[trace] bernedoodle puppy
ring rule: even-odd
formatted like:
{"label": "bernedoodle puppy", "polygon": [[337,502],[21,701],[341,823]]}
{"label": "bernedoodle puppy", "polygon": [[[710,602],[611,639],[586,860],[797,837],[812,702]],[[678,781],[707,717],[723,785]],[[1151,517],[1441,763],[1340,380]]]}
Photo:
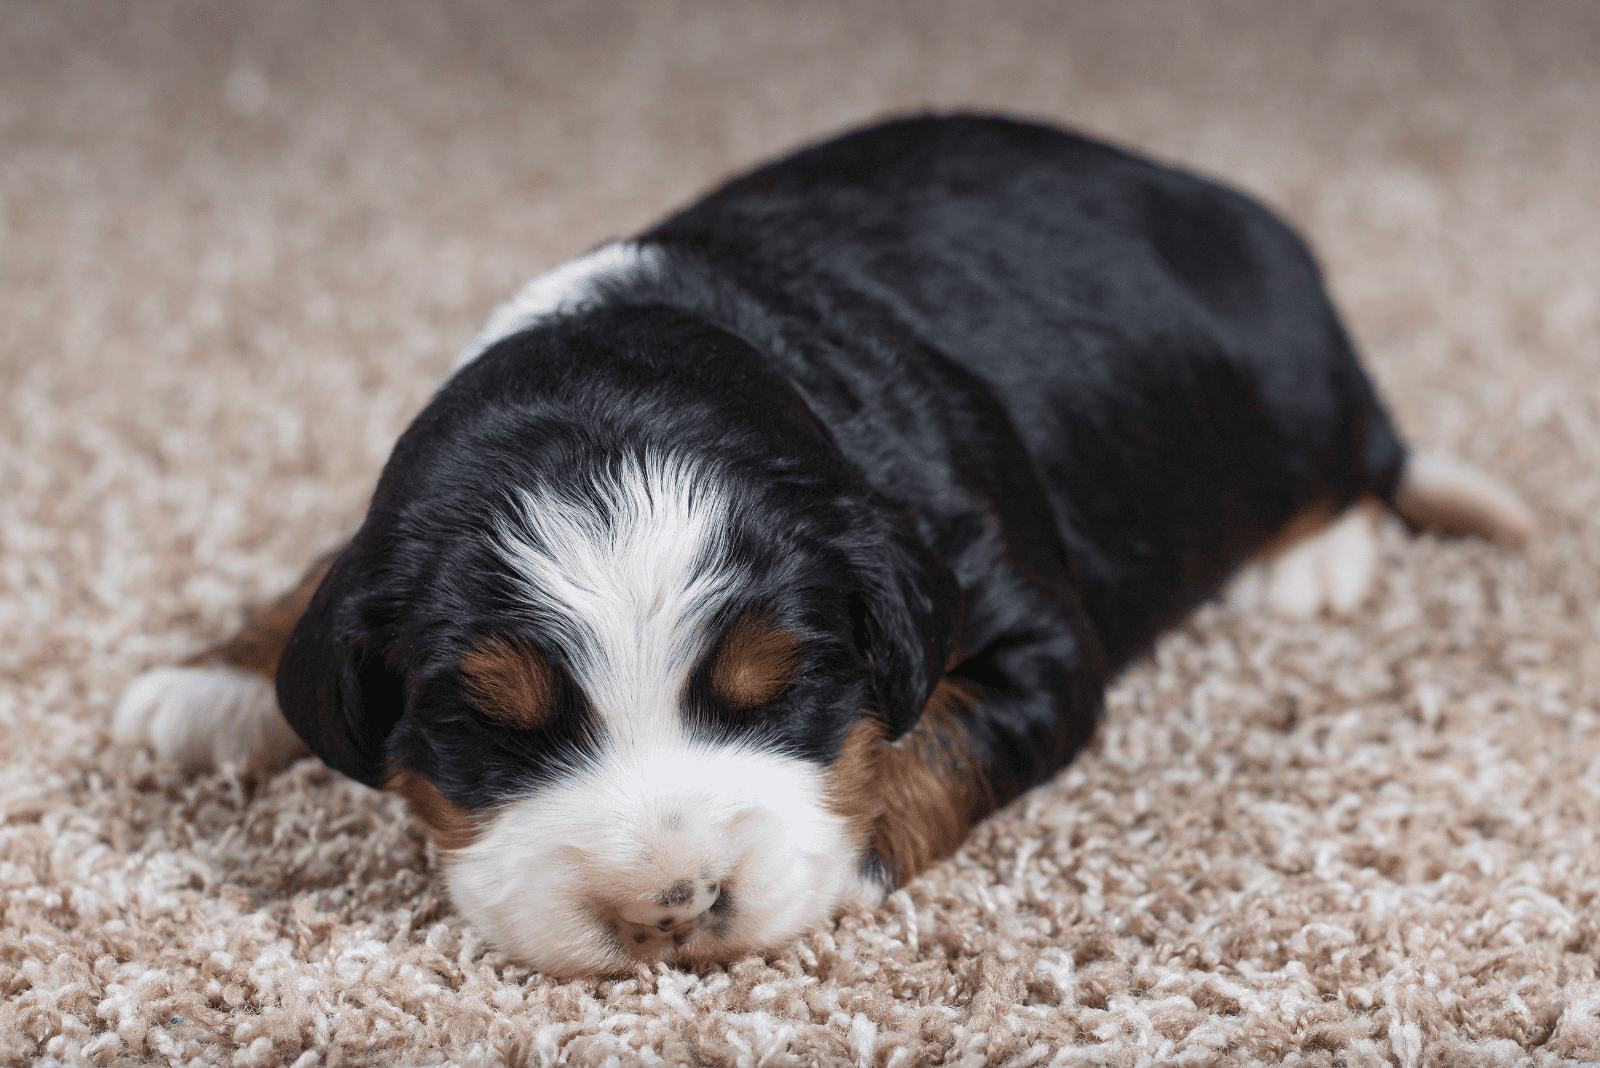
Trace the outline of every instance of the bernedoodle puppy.
{"label": "bernedoodle puppy", "polygon": [[1090,737],[1108,680],[1252,560],[1267,601],[1288,612],[1348,608],[1360,600],[1372,571],[1371,515],[1387,507],[1411,524],[1519,542],[1533,523],[1513,494],[1477,471],[1406,451],[1362,370],[1302,241],[1257,202],[1215,183],[1043,125],[963,115],[896,120],[849,133],[741,176],[635,239],[612,243],[534,280],[494,314],[393,450],[358,534],[232,640],[182,666],[152,669],[128,686],[113,733],[194,768],[232,759],[260,773],[309,751],[356,780],[403,794],[438,846],[454,902],[511,956],[556,976],[616,972],[643,961],[711,962],[780,946],[854,897],[871,901],[958,847],[974,822],[1060,770]]}

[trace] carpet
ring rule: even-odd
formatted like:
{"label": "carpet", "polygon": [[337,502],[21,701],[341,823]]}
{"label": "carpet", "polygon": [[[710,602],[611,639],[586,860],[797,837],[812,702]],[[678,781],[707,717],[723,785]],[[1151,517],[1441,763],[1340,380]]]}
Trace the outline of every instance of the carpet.
{"label": "carpet", "polygon": [[[1582,2],[1141,0],[720,3],[709,0],[283,2],[7,0],[0,10],[0,1056],[13,1064],[460,1065],[1543,1065],[1600,1061],[1600,510],[1600,8]],[[1291,622],[1209,605],[1115,682],[1097,742],[1066,771],[980,826],[964,849],[888,899],[774,953],[694,974],[661,966],[618,979],[556,982],[506,962],[451,910],[426,841],[395,799],[347,782],[312,759],[261,785],[223,773],[187,778],[109,742],[110,705],[133,674],[203,649],[354,528],[389,446],[490,308],[529,276],[661,216],[727,174],[795,144],[885,114],[961,105],[1052,119],[1250,189],[1308,233],[1372,372],[1410,440],[1462,456],[1518,485],[1544,526],[1525,553],[1385,531],[1380,584],[1352,617]]]}

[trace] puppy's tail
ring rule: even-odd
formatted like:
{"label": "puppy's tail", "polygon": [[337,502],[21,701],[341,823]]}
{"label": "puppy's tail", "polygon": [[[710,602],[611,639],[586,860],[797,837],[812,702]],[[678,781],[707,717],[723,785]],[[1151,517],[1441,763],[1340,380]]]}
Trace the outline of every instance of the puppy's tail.
{"label": "puppy's tail", "polygon": [[1511,547],[1523,546],[1537,531],[1535,516],[1512,487],[1493,476],[1456,459],[1429,451],[1412,451],[1393,495],[1393,508],[1411,528],[1448,534],[1476,536]]}

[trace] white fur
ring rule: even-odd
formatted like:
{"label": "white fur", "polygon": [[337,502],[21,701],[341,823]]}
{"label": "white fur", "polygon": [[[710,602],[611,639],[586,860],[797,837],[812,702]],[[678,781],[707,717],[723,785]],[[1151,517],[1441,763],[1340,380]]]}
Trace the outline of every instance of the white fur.
{"label": "white fur", "polygon": [[651,741],[678,720],[678,699],[694,654],[704,642],[702,618],[736,577],[723,566],[722,538],[730,518],[730,508],[712,480],[669,460],[654,459],[641,463],[624,459],[614,474],[596,476],[610,514],[604,517],[590,502],[571,500],[550,491],[521,491],[521,525],[503,525],[497,532],[501,552],[525,581],[530,604],[560,617],[559,633],[578,681],[612,732],[625,740]]}
{"label": "white fur", "polygon": [[1262,605],[1283,616],[1307,619],[1318,614],[1348,615],[1363,603],[1375,577],[1377,561],[1377,515],[1372,507],[1361,504],[1348,510],[1317,534],[1298,542],[1277,555],[1251,563],[1233,581],[1226,596],[1230,602],[1247,607]]}
{"label": "white fur", "polygon": [[[674,740],[656,746],[613,744],[589,771],[510,803],[496,812],[481,838],[446,861],[446,872],[454,903],[509,953],[544,972],[560,976],[611,972],[676,952],[689,959],[729,959],[783,942],[829,919],[841,898],[861,892],[856,853],[842,820],[826,809],[822,771],[799,760],[733,746],[695,745],[677,731]],[[716,885],[732,904],[725,923],[713,912],[702,927],[659,903],[661,894],[683,880],[700,890]],[[680,948],[659,941],[640,946],[622,935],[655,918],[689,925],[691,936]]]}
{"label": "white fur", "polygon": [[243,772],[266,775],[281,768],[308,751],[278,710],[273,682],[262,675],[219,665],[198,667],[160,667],[145,672],[130,683],[121,696],[113,717],[112,736],[119,745],[149,744],[163,762],[176,764],[187,770],[200,770],[233,761]]}
{"label": "white fur", "polygon": [[500,340],[535,325],[542,320],[576,311],[600,299],[607,284],[620,283],[641,275],[654,275],[660,273],[662,253],[658,248],[618,240],[530,280],[510,299],[497,308],[457,358],[451,369],[452,375]]}
{"label": "white fur", "polygon": [[[737,577],[722,564],[721,543],[730,507],[711,482],[678,464],[660,460],[627,465],[603,486],[612,509],[609,523],[588,508],[545,492],[525,495],[522,521],[498,531],[501,549],[525,582],[530,602],[561,617],[565,657],[602,725],[602,738],[560,778],[496,809],[479,839],[447,860],[447,876],[456,904],[512,954],[544,972],[560,975],[606,972],[670,954],[720,959],[778,943],[828,919],[843,895],[861,892],[857,852],[843,820],[828,808],[823,771],[807,762],[747,745],[707,742],[690,737],[680,710],[689,671],[712,639],[705,622]],[[695,897],[680,908],[663,903],[673,887],[688,884]],[[655,923],[664,925],[664,937],[636,943]],[[728,911],[704,911],[722,897]]]}

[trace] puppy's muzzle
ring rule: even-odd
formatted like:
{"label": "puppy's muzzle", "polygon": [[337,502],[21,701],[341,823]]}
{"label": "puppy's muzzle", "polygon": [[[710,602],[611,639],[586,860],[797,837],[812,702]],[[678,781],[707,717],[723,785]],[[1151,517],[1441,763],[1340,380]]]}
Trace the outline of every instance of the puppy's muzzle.
{"label": "puppy's muzzle", "polygon": [[683,878],[661,891],[652,902],[626,905],[619,908],[616,922],[619,941],[631,956],[642,959],[653,959],[664,951],[684,945],[715,922],[719,915],[726,912],[730,900],[720,883],[708,881],[696,883]]}

